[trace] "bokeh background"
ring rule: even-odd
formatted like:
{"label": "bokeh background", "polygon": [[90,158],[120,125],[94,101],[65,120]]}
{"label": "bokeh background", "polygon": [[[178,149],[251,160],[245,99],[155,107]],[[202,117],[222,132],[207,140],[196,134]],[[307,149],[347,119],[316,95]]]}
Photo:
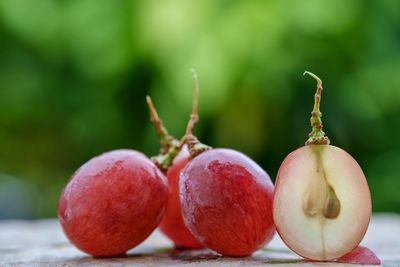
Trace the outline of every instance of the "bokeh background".
{"label": "bokeh background", "polygon": [[301,75],[305,69],[314,72],[323,79],[324,89],[321,109],[324,115],[325,129],[333,144],[343,148],[355,157],[364,170],[372,192],[374,212],[400,212],[400,147],[398,139],[400,135],[400,2],[396,0],[369,1],[355,0],[212,1],[158,0],[137,1],[90,0],[0,0],[0,219],[55,217],[57,202],[62,189],[76,168],[95,155],[117,148],[135,148],[150,156],[157,154],[158,146],[145,103],[145,95],[150,94],[161,116],[171,133],[179,137],[183,134],[190,111],[193,85],[189,69],[194,66],[200,78],[200,122],[194,130],[202,141],[216,147],[231,147],[242,151],[252,157],[274,178],[281,162],[287,154],[303,144],[310,130],[309,119],[316,81]]}

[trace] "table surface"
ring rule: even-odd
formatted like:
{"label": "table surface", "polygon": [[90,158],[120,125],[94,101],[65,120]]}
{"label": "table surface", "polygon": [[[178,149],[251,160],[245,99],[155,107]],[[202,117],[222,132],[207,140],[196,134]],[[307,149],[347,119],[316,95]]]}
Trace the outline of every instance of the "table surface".
{"label": "table surface", "polygon": [[[271,264],[282,266],[312,266],[316,265],[339,266],[357,266],[337,263],[316,263],[306,262],[286,248],[277,235],[266,247],[258,251],[248,258],[235,258],[223,257],[205,249],[197,250],[177,251],[173,249],[172,243],[157,230],[144,242],[129,252],[127,257],[104,259],[95,259],[81,252],[71,245],[65,237],[56,219],[47,219],[34,221],[0,221],[0,266],[129,266],[243,266],[265,266]],[[362,244],[372,249],[380,258],[384,266],[400,266],[400,216],[393,214],[374,214],[370,226]]]}

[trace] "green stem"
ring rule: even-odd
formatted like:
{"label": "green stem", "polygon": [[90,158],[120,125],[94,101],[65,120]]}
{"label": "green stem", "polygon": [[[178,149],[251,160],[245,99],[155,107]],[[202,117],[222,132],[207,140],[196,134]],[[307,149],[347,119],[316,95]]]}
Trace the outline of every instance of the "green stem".
{"label": "green stem", "polygon": [[180,153],[181,147],[178,147],[179,141],[173,136],[169,134],[162,121],[159,117],[150,97],[148,95],[146,98],[150,113],[150,119],[153,124],[160,143],[160,155],[152,157],[152,160],[157,166],[161,171],[166,172],[172,164],[175,157]]}
{"label": "green stem", "polygon": [[323,130],[322,117],[322,113],[320,112],[320,108],[321,94],[323,89],[322,84],[322,82],[320,78],[311,72],[305,71],[303,75],[307,74],[313,77],[317,82],[317,90],[315,94],[314,101],[314,107],[312,112],[311,113],[310,124],[311,122],[312,131],[310,132],[308,140],[306,141],[306,145],[327,145],[331,144],[329,139],[325,134]]}
{"label": "green stem", "polygon": [[[173,161],[177,155],[178,155],[181,150],[181,148],[179,148],[176,146],[171,146],[165,154],[161,154],[157,156],[155,156],[151,158],[158,168],[165,173],[168,169],[173,163]],[[176,139],[176,143],[178,142]]]}

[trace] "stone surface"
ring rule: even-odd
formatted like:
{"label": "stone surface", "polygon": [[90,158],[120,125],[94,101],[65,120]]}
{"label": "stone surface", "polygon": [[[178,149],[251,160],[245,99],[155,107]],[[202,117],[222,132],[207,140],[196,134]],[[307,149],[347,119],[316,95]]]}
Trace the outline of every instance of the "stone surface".
{"label": "stone surface", "polygon": [[[357,266],[337,263],[313,263],[305,261],[287,249],[277,235],[270,244],[250,257],[244,258],[234,258],[222,257],[207,250],[179,251],[173,250],[172,243],[157,230],[143,243],[129,252],[127,257],[106,259],[95,259],[79,251],[68,242],[61,230],[57,220],[49,219],[50,220],[26,221],[6,221],[0,222],[0,266],[132,266],[236,266],[265,266],[271,264],[282,266]],[[373,216],[368,232],[361,245],[369,247],[379,256],[384,266],[400,266],[400,216],[392,214],[378,214]]]}

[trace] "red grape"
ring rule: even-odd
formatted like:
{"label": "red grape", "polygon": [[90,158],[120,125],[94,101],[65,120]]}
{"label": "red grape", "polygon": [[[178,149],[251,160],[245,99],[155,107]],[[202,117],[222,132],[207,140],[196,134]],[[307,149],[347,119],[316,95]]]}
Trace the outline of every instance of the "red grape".
{"label": "red grape", "polygon": [[185,223],[195,237],[209,248],[226,256],[248,256],[272,239],[275,231],[272,215],[273,184],[266,172],[253,161],[242,153],[228,149],[212,149],[202,153],[188,163],[181,175],[180,186],[180,197],[182,208],[182,212]]}
{"label": "red grape", "polygon": [[189,155],[187,149],[184,149],[178,156],[175,160],[172,166],[168,168],[167,175],[168,181],[169,183],[170,191],[167,209],[161,222],[160,227],[161,231],[170,238],[174,242],[177,247],[199,248],[204,246],[199,242],[197,240],[187,228],[185,225],[182,217],[181,208],[179,197],[179,178],[182,170],[188,162],[188,157]]}
{"label": "red grape", "polygon": [[99,257],[106,257],[122,255],[148,237],[160,222],[165,210],[168,196],[168,190],[166,178],[153,162],[141,153],[133,150],[115,150],[103,154],[90,160],[77,170],[64,190],[60,198],[58,210],[59,220],[66,235],[75,246],[86,253]]}
{"label": "red grape", "polygon": [[198,248],[203,247],[190,232],[185,225],[182,217],[179,196],[179,179],[181,171],[186,165],[188,163],[189,153],[186,146],[180,147],[176,147],[179,141],[169,134],[163,123],[159,117],[157,112],[149,96],[146,98],[150,113],[150,118],[154,125],[159,141],[161,147],[159,156],[153,158],[157,165],[166,173],[170,190],[167,208],[159,227],[162,232],[172,240],[177,247]]}

